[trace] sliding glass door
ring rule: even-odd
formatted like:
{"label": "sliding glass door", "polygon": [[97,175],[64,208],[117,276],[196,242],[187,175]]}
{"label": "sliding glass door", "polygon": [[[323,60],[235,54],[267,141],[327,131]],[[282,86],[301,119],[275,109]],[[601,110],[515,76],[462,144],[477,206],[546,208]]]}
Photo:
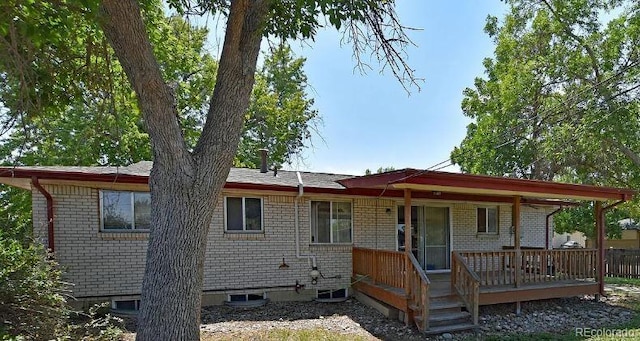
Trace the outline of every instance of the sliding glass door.
{"label": "sliding glass door", "polygon": [[446,270],[450,269],[450,236],[449,207],[425,207],[425,216],[426,220],[425,227],[425,247],[424,245],[425,270]]}
{"label": "sliding glass door", "polygon": [[[450,269],[450,230],[449,207],[443,207],[417,206],[412,206],[412,216],[410,229],[412,236],[412,252],[424,270],[430,271],[439,270],[446,270]],[[404,251],[404,233],[405,229],[404,206],[398,206],[398,251]]]}

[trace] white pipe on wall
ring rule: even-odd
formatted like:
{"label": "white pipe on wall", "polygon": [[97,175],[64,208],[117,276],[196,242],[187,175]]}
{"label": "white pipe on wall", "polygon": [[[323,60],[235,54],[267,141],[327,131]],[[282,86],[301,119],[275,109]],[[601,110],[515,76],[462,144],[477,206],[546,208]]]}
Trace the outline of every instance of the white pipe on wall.
{"label": "white pipe on wall", "polygon": [[300,172],[296,172],[298,180],[298,193],[295,199],[294,205],[295,215],[294,219],[295,231],[296,256],[296,258],[300,259],[307,258],[311,262],[310,266],[313,268],[317,268],[316,260],[316,256],[309,254],[300,254],[299,225],[299,201],[304,194],[304,185],[301,176]]}

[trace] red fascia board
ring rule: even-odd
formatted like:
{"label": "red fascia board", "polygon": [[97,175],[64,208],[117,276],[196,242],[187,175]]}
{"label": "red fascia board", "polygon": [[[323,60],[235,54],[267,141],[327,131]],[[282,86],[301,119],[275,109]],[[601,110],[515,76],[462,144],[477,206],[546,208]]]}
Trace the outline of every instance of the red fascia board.
{"label": "red fascia board", "polygon": [[[100,174],[77,172],[60,172],[44,170],[28,170],[12,168],[0,168],[0,177],[11,172],[11,177],[24,178],[39,177],[39,179],[106,182],[141,184],[148,184],[148,176],[117,174]],[[404,195],[403,191],[391,189],[386,190],[373,188],[347,188],[343,189],[331,188],[304,187],[305,193],[375,197],[402,198]],[[449,193],[443,192],[437,195],[430,191],[413,191],[412,197],[418,199],[430,199],[448,201],[471,201],[505,203],[511,203],[513,198],[501,196]],[[245,183],[235,183],[227,182],[223,188],[230,189],[259,190],[266,191],[291,192],[298,192],[298,188],[293,186]],[[522,203],[559,206],[573,205],[573,202],[525,198]],[[396,172],[392,176],[396,179],[408,176],[416,170]],[[381,174],[386,180],[392,173]],[[353,178],[359,181],[360,178]]]}
{"label": "red fascia board", "polygon": [[537,180],[529,180],[462,174],[430,172],[424,175],[412,177],[404,180],[401,182],[413,184],[482,189],[499,190],[503,190],[517,192],[524,192],[545,194],[545,193],[571,196],[594,197],[610,199],[629,200],[635,194],[634,190],[573,184],[549,182]]}
{"label": "red fascia board", "polygon": [[545,181],[508,178],[489,176],[451,173],[432,171],[421,171],[413,169],[408,169],[399,171],[344,179],[339,181],[344,186],[348,188],[382,188],[390,185],[403,183],[411,184],[491,190],[500,190],[546,194],[555,194],[571,196],[594,197],[623,200],[630,200],[635,194],[634,190],[584,185],[560,183]]}
{"label": "red fascia board", "polygon": [[[439,194],[435,194],[431,191],[414,191],[411,198],[418,199],[429,199],[447,201],[482,202],[503,203],[512,204],[514,198],[505,196],[479,195],[459,193],[450,193],[442,192]],[[396,189],[385,190],[369,188],[334,189],[326,188],[304,187],[304,193],[335,195],[345,195],[367,197],[394,198],[403,198],[405,193],[401,190],[394,190]],[[238,189],[285,192],[298,193],[298,187],[259,184],[237,183],[226,183],[225,189]],[[578,206],[580,203],[565,201],[523,198],[521,203],[554,206]]]}
{"label": "red fascia board", "polygon": [[420,171],[413,169],[402,169],[404,170],[393,171],[385,173],[375,174],[350,178],[340,180],[336,181],[347,188],[356,188],[354,187],[362,188],[383,187],[396,181],[411,177]]}
{"label": "red fascia board", "polygon": [[[112,182],[123,183],[144,184],[148,184],[148,176],[143,176],[123,174],[101,174],[81,172],[66,172],[42,170],[7,168],[0,168],[0,177],[26,178],[37,177],[41,179],[54,180],[72,180],[92,182]],[[9,174],[11,176],[5,176]]]}

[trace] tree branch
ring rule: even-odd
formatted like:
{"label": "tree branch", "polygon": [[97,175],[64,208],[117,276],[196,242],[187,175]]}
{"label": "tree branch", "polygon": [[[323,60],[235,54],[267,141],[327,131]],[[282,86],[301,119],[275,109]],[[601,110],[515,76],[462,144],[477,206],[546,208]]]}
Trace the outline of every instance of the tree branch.
{"label": "tree branch", "polygon": [[166,169],[182,168],[182,174],[193,174],[191,157],[184,141],[177,117],[173,93],[165,83],[148,37],[138,3],[133,0],[103,0],[100,7],[101,25],[107,39],[114,50],[137,96],[151,140],[154,158],[154,165],[164,165]]}
{"label": "tree branch", "polygon": [[594,51],[588,44],[586,44],[582,38],[573,33],[569,26],[564,22],[561,19],[559,15],[547,0],[542,0],[542,2],[548,9],[556,19],[562,25],[565,32],[568,35],[584,48],[590,59],[591,65],[595,75],[596,83],[600,83],[601,79],[601,74],[598,65],[598,61]]}
{"label": "tree branch", "polygon": [[607,142],[615,147],[627,157],[638,167],[640,167],[640,155],[635,152],[630,148],[622,143],[614,139],[606,139]]}
{"label": "tree branch", "polygon": [[243,115],[249,104],[250,94],[253,86],[257,60],[263,35],[263,29],[269,6],[270,0],[238,0],[232,2],[228,17],[227,27],[214,90],[202,134],[196,145],[194,152],[199,165],[204,164],[212,165],[221,162],[230,166],[235,155],[242,131]]}

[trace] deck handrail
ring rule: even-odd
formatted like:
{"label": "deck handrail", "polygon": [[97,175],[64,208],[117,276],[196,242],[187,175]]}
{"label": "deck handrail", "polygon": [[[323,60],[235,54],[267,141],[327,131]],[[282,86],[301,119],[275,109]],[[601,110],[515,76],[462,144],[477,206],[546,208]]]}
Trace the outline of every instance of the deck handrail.
{"label": "deck handrail", "polygon": [[597,258],[597,249],[580,249],[528,250],[522,249],[520,250],[484,251],[460,251],[456,252],[465,262],[469,269],[477,274],[480,279],[480,286],[507,285],[513,285],[517,286],[521,284],[552,282],[567,280],[585,279],[596,278]]}
{"label": "deck handrail", "polygon": [[413,266],[417,271],[418,275],[420,276],[422,280],[428,284],[432,284],[431,283],[427,276],[425,271],[423,270],[418,261],[412,253],[409,258]]}
{"label": "deck handrail", "polygon": [[[409,271],[409,299],[409,309],[416,309],[420,314],[421,319],[415,321],[417,326],[420,331],[426,331],[429,327],[429,299],[430,281],[425,272],[413,254],[409,253],[407,256],[411,265]],[[407,317],[412,320],[413,316],[410,311]]]}
{"label": "deck handrail", "polygon": [[[408,255],[404,252],[354,247],[352,249],[353,276],[364,276],[373,282],[403,289],[407,292],[406,301],[407,313],[406,317],[408,323],[415,321],[417,326],[422,332],[429,328],[429,287],[431,283],[425,272],[413,254]],[[419,314],[420,319],[414,318],[414,313]]]}
{"label": "deck handrail", "polygon": [[478,324],[480,293],[479,295],[480,278],[469,266],[461,255],[457,252],[452,252],[451,281],[451,285],[462,299],[466,308],[471,314],[474,326]]}
{"label": "deck handrail", "polygon": [[352,270],[354,276],[358,275],[368,277],[374,284],[378,283],[398,288],[404,288],[405,272],[405,256],[403,252],[354,247],[352,249],[352,261],[353,265]]}

